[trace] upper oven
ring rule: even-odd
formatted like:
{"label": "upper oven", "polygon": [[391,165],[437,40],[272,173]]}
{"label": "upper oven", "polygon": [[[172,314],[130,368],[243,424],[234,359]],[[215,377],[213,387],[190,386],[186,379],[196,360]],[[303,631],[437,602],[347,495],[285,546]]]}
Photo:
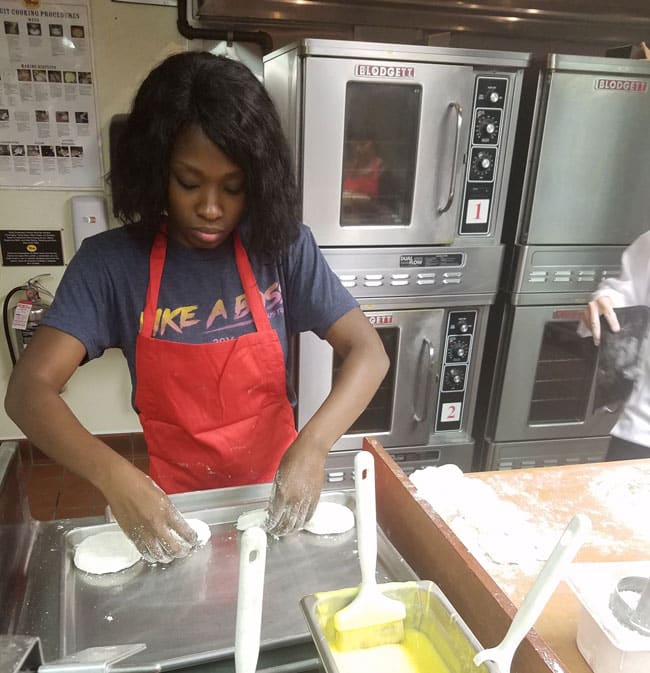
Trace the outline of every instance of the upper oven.
{"label": "upper oven", "polygon": [[275,103],[293,149],[302,190],[303,220],[309,224],[321,246],[395,246],[414,245],[447,246],[499,244],[523,72],[530,59],[528,54],[306,39],[265,56],[265,85]]}

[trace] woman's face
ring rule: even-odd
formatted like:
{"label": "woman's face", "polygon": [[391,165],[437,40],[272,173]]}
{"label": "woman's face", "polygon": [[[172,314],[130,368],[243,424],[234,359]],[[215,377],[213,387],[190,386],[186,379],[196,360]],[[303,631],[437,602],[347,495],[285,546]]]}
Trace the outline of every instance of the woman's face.
{"label": "woman's face", "polygon": [[201,248],[215,248],[225,241],[239,223],[245,207],[245,176],[240,167],[234,163],[196,127],[187,127],[179,133],[173,148],[169,168],[168,199],[168,234],[176,241],[188,247]]}

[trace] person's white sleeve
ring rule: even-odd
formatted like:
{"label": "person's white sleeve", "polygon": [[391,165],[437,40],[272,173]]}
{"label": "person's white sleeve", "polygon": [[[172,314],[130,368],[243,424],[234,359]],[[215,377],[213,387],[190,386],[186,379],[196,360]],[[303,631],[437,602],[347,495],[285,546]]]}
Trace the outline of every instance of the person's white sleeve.
{"label": "person's white sleeve", "polygon": [[601,296],[608,296],[611,300],[614,307],[629,306],[647,303],[648,273],[648,263],[650,259],[650,232],[646,232],[634,241],[623,253],[621,263],[621,275],[617,278],[608,278],[603,280],[591,298],[595,299]]}

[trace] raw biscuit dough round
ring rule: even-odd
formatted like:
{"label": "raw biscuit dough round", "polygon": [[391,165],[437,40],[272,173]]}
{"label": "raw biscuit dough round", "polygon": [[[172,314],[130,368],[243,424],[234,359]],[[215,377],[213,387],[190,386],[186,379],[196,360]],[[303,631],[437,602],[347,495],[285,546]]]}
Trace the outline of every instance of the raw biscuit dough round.
{"label": "raw biscuit dough round", "polygon": [[[74,556],[74,563],[77,568],[88,573],[98,575],[120,572],[132,566],[142,558],[134,543],[120,530],[95,534],[88,537],[77,546]],[[187,523],[193,528],[197,535],[197,548],[202,546],[211,538],[211,531],[209,525],[198,519],[187,519]]]}
{"label": "raw biscuit dough round", "polygon": [[202,546],[210,539],[211,535],[211,530],[208,524],[199,519],[191,518],[186,520],[189,525],[193,528],[197,535],[197,548]]}
{"label": "raw biscuit dough round", "polygon": [[267,510],[259,508],[242,513],[238,518],[236,526],[237,530],[244,531],[252,527],[263,527],[267,517]]}
{"label": "raw biscuit dough round", "polygon": [[86,538],[77,546],[74,555],[74,563],[77,568],[85,572],[93,574],[102,574],[120,572],[132,566],[142,557],[133,543],[121,530],[99,533]]}
{"label": "raw biscuit dough round", "polygon": [[317,535],[329,535],[340,534],[349,531],[354,527],[355,523],[354,515],[351,509],[341,504],[325,501],[320,501],[317,506],[311,519],[305,523],[304,530]]}

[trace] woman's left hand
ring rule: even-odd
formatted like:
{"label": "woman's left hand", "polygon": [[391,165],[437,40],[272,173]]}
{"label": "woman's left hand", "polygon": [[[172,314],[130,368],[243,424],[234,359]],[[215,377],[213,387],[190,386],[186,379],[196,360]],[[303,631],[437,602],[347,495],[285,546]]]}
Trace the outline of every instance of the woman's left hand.
{"label": "woman's left hand", "polygon": [[268,506],[268,513],[265,528],[269,534],[279,537],[301,530],[313,514],[320,496],[324,475],[324,465],[327,451],[321,451],[310,445],[308,440],[299,436],[286,451],[276,473]]}

